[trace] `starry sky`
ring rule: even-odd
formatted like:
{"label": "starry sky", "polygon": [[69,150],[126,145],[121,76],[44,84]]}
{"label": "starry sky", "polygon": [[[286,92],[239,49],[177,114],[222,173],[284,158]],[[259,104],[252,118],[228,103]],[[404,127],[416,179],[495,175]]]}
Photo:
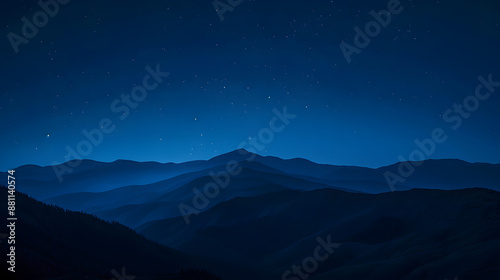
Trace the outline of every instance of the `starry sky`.
{"label": "starry sky", "polygon": [[[208,158],[237,149],[242,141],[258,138],[258,133],[268,127],[277,109],[297,116],[259,150],[259,154],[289,158],[300,157],[323,163],[377,167],[397,162],[399,154],[406,157],[416,148],[414,140],[429,138],[433,129],[442,127],[448,137],[428,158],[457,158],[473,162],[500,163],[500,88],[486,100],[456,129],[442,119],[445,112],[475,92],[479,74],[500,82],[500,2],[492,0],[479,1],[415,1],[401,0],[402,12],[392,15],[391,22],[347,63],[339,45],[343,41],[353,45],[356,25],[362,29],[373,19],[369,11],[387,9],[388,1],[359,0],[311,1],[243,1],[223,14],[222,21],[210,0],[156,1],[60,1],[59,8],[35,34],[22,34],[23,16],[32,23],[34,14],[43,10],[36,1],[9,0],[2,2],[0,57],[2,64],[0,78],[1,171],[26,164],[48,165],[69,160],[67,148],[75,149],[86,137],[82,131],[103,128],[102,119],[109,120],[114,131],[103,134],[102,140],[84,158],[105,161],[124,159],[140,161],[179,162]],[[127,115],[112,109],[113,102],[142,84],[148,67],[170,73],[140,102],[135,102]],[[32,37],[17,45],[17,53],[10,41],[9,33]]]}

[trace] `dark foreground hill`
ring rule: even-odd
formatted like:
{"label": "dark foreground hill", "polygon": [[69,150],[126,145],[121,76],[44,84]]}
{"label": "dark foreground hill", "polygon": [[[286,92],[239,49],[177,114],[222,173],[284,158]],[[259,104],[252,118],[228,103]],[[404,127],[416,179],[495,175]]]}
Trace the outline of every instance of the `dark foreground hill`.
{"label": "dark foreground hill", "polygon": [[[135,280],[148,279],[221,279],[207,272],[214,267],[200,259],[163,246],[148,240],[122,225],[116,223],[110,224],[87,214],[63,210],[62,208],[48,206],[32,199],[21,193],[16,193],[16,215],[18,219],[16,223],[16,278],[7,273],[6,263],[2,261],[2,279],[114,279],[130,279],[123,276],[135,276]],[[6,187],[0,187],[1,208],[7,210],[7,191]],[[8,243],[3,238],[0,246],[3,261],[8,252]],[[2,211],[2,221],[6,220],[6,211]]]}
{"label": "dark foreground hill", "polygon": [[[309,273],[302,272],[316,279],[452,279],[456,276],[460,279],[500,279],[500,193],[488,189],[440,190],[416,190],[379,194],[358,194],[329,189],[309,191],[283,191],[252,197],[238,198],[222,203],[192,218],[191,223],[188,227],[181,218],[173,218],[144,224],[137,230],[150,239],[186,252],[191,252],[238,264],[252,264],[255,269],[269,272],[277,280],[294,265],[304,264],[304,260],[313,255],[319,238],[339,244],[325,262],[309,260]],[[284,279],[297,280],[300,274],[290,274]]]}

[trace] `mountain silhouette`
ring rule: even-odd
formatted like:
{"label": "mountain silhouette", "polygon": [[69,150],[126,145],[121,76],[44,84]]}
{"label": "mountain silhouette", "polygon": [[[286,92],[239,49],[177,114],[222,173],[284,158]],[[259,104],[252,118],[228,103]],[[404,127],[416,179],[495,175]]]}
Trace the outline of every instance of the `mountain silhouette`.
{"label": "mountain silhouette", "polygon": [[[446,279],[498,279],[500,275],[498,252],[500,248],[500,164],[470,163],[455,159],[402,162],[378,168],[318,164],[305,159],[285,159],[254,154],[244,150],[236,150],[210,159],[179,163],[140,162],[119,160],[110,163],[83,160],[60,180],[55,171],[67,165],[76,166],[74,161],[62,165],[45,167],[27,165],[16,168],[16,189],[32,197],[18,193],[19,217],[19,263],[20,275],[34,279],[111,279],[123,266],[138,279],[287,279]],[[392,189],[386,180],[385,173],[399,174],[402,166],[415,166],[413,173],[402,180]],[[332,250],[324,261],[309,258],[319,244]],[[314,265],[305,272],[296,269],[308,264]],[[322,245],[332,243],[336,250]]]}

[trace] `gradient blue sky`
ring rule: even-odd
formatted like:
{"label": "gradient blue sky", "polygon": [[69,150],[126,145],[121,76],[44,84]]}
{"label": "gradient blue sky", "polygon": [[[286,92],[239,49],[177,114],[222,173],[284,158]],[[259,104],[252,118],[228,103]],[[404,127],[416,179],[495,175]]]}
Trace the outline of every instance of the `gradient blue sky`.
{"label": "gradient blue sky", "polygon": [[[441,118],[445,111],[474,93],[479,75],[488,76],[491,72],[494,80],[500,80],[500,4],[496,1],[400,1],[404,11],[393,16],[390,24],[347,64],[339,47],[342,40],[352,44],[356,26],[363,27],[371,20],[370,11],[385,9],[388,1],[246,1],[225,14],[225,20],[221,22],[210,1],[73,1],[61,6],[59,12],[26,44],[21,44],[16,55],[7,37],[8,32],[21,33],[23,15],[30,19],[40,8],[36,1],[4,1],[0,17],[2,40],[0,44],[1,71],[0,104],[0,124],[3,129],[0,139],[0,171],[26,164],[46,165],[67,160],[66,146],[74,147],[85,138],[81,130],[98,128],[100,120],[107,117],[117,126],[86,158],[102,161],[125,159],[141,161],[178,162],[209,158],[238,148],[239,144],[269,125],[275,107],[280,110],[286,105],[289,113],[297,115],[259,154],[286,158],[301,157],[322,163],[377,167],[394,163],[415,149],[414,139],[429,138],[434,127],[442,127],[449,137],[445,143],[439,144],[430,158],[457,158],[473,162],[500,163],[499,90],[486,100],[456,131]],[[154,68],[157,64],[170,75],[123,120],[109,108],[113,101],[142,83],[148,65]]]}

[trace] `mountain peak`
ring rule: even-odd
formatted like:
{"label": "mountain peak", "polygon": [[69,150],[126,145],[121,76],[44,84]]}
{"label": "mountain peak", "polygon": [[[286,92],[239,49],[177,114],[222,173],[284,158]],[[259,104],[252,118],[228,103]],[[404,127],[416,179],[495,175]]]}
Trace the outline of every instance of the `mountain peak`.
{"label": "mountain peak", "polygon": [[231,161],[229,160],[242,161],[252,159],[256,157],[261,157],[260,155],[247,151],[249,150],[243,149],[236,149],[238,150],[231,151],[214,157],[208,160],[212,162],[215,161]]}

